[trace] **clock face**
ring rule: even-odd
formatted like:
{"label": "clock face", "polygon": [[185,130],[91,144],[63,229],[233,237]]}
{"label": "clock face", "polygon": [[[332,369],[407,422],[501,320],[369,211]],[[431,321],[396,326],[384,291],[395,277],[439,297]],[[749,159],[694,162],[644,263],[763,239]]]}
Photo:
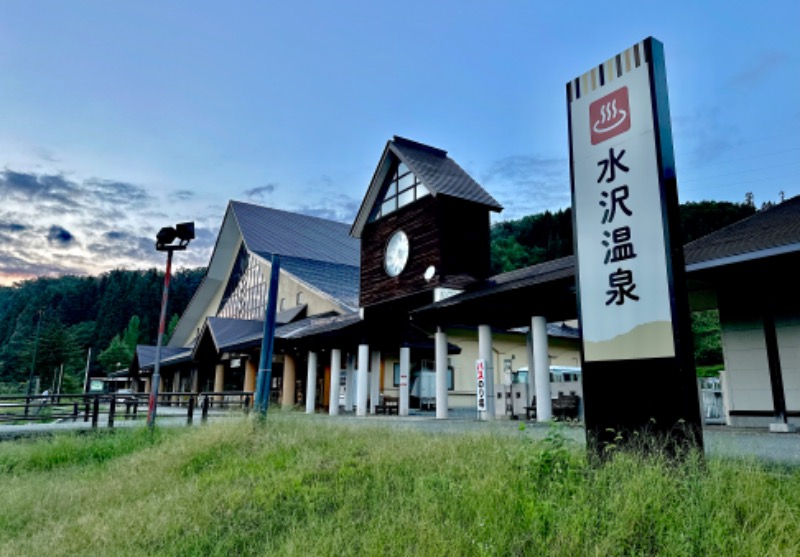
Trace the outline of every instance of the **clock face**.
{"label": "clock face", "polygon": [[401,231],[396,231],[390,238],[386,246],[384,262],[384,266],[387,273],[390,277],[397,277],[403,270],[407,263],[409,255],[409,243],[407,235]]}

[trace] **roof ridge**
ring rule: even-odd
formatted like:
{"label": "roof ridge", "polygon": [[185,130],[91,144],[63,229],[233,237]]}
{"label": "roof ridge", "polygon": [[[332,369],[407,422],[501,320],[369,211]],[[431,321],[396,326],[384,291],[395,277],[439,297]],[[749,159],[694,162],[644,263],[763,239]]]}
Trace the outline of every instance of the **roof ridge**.
{"label": "roof ridge", "polygon": [[305,213],[292,211],[249,202],[232,199],[228,201],[232,205],[245,205],[259,209],[297,216],[309,219],[313,219],[332,224],[341,225],[348,227],[350,226],[348,223],[341,221],[329,219],[313,215],[309,215]]}
{"label": "roof ridge", "polygon": [[756,218],[763,218],[764,215],[780,208],[786,209],[790,206],[796,203],[800,203],[800,195],[785,200],[782,202],[760,210],[757,209],[753,214],[725,226],[693,240],[683,245],[684,250],[692,247],[697,243],[704,240],[707,242],[713,241],[713,237],[720,236],[731,228],[741,226]]}
{"label": "roof ridge", "polygon": [[422,150],[441,157],[447,157],[447,151],[436,147],[418,142],[398,135],[393,135],[393,142],[396,144],[402,145]]}

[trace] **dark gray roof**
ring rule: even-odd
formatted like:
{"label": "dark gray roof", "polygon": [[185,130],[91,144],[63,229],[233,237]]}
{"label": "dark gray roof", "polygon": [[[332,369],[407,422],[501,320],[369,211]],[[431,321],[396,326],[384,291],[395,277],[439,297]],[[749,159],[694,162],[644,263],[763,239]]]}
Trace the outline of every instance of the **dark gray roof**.
{"label": "dark gray roof", "polygon": [[348,224],[328,220],[235,201],[230,202],[248,250],[270,261],[275,254],[280,255],[282,269],[336,300],[348,308],[354,309],[358,307],[360,267],[360,241],[350,236]]}
{"label": "dark gray roof", "polygon": [[254,341],[260,341],[263,334],[264,322],[257,320],[248,320],[212,317],[208,317],[207,321],[207,325],[218,351],[229,351],[243,348],[250,345]]}
{"label": "dark gray roof", "polygon": [[[207,321],[207,327],[210,332],[216,348],[218,352],[249,349],[261,345],[264,325],[263,321],[210,317]],[[278,324],[275,333],[275,339],[297,339],[316,334],[340,329],[351,325],[360,321],[359,315],[355,313],[341,316],[332,311],[282,325]]]}
{"label": "dark gray roof", "polygon": [[397,136],[389,143],[389,147],[414,173],[431,191],[435,195],[441,194],[482,204],[496,211],[501,211],[503,207],[454,161],[447,156],[447,152]]}
{"label": "dark gray roof", "polygon": [[281,268],[337,300],[348,308],[354,309],[358,308],[359,296],[360,268],[357,266],[345,265],[300,258],[281,256]]}
{"label": "dark gray roof", "polygon": [[343,315],[338,315],[331,313],[307,318],[281,327],[276,330],[276,338],[287,339],[297,339],[323,333],[337,331],[357,324],[362,321],[358,313],[354,313]]}
{"label": "dark gray roof", "polygon": [[292,322],[302,315],[302,317],[305,317],[305,313],[307,309],[307,304],[302,304],[283,311],[276,312],[276,323],[280,325]]}
{"label": "dark gray roof", "polygon": [[[161,364],[175,364],[190,360],[192,355],[192,349],[183,347],[175,347],[161,346]],[[135,358],[138,362],[138,367],[140,370],[154,367],[157,346],[148,345],[137,345]]]}
{"label": "dark gray roof", "polygon": [[230,203],[247,247],[250,251],[269,256],[276,253],[282,256],[360,267],[360,242],[349,235],[350,225],[324,219],[236,201]]}
{"label": "dark gray roof", "polygon": [[796,196],[773,207],[756,213],[749,217],[687,244],[683,249],[688,271],[787,253],[800,250],[800,196]]}
{"label": "dark gray roof", "polygon": [[358,212],[350,232],[353,237],[359,238],[375,206],[382,201],[380,197],[388,171],[395,157],[407,165],[429,190],[433,196],[442,195],[482,204],[494,211],[502,211],[502,206],[463,170],[460,166],[447,156],[446,151],[397,136],[388,141]]}
{"label": "dark gray roof", "polygon": [[563,279],[574,279],[575,271],[575,260],[573,255],[559,259],[496,275],[479,284],[476,288],[419,309],[422,310],[434,307],[440,308],[459,304],[464,301],[488,296],[537,284],[541,284]]}

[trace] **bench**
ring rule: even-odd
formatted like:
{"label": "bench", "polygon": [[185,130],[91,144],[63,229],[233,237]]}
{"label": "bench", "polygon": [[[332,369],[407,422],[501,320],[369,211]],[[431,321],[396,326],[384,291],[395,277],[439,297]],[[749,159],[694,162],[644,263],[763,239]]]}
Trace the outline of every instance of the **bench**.
{"label": "bench", "polygon": [[376,414],[381,413],[388,415],[393,415],[391,414],[399,415],[399,397],[394,397],[384,396],[382,404],[375,405]]}
{"label": "bench", "polygon": [[525,406],[524,409],[526,413],[526,420],[531,420],[536,418],[536,396],[533,397],[529,406]]}
{"label": "bench", "polygon": [[577,419],[579,414],[579,408],[580,398],[576,395],[560,395],[555,399],[553,399],[552,403],[553,417],[560,419]]}

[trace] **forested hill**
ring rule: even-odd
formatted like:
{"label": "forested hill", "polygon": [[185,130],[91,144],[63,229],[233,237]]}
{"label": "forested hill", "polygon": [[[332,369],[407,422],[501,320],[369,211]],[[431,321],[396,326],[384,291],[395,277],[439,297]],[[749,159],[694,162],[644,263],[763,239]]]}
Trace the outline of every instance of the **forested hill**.
{"label": "forested hill", "polygon": [[[515,220],[498,222],[492,226],[491,235],[492,240],[491,255],[492,273],[497,274],[570,255],[573,251],[572,218],[571,208],[559,211],[542,213]],[[703,201],[682,204],[680,208],[681,226],[685,243],[706,235],[755,213],[757,208],[751,203],[740,203]]]}
{"label": "forested hill", "polygon": [[[18,389],[21,382],[26,382],[32,366],[37,328],[41,319],[36,357],[36,374],[41,377],[41,389],[50,388],[55,370],[64,364],[64,391],[80,389],[85,368],[88,348],[92,348],[95,356],[106,354],[94,363],[96,371],[113,371],[117,363],[127,367],[136,343],[155,344],[156,340],[164,278],[163,272],[152,269],[144,271],[115,270],[96,277],[65,276],[58,278],[42,278],[26,281],[12,287],[0,287],[0,390],[12,391]],[[205,273],[205,269],[179,270],[171,280],[167,314],[173,324],[186,307]]]}

